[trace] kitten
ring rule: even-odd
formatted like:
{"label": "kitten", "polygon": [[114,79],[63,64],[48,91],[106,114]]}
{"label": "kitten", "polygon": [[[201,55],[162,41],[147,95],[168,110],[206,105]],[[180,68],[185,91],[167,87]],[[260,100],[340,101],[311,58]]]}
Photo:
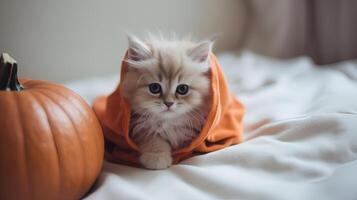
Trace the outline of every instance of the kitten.
{"label": "kitten", "polygon": [[141,152],[140,161],[143,166],[149,169],[163,169],[169,167],[172,163],[171,151],[189,145],[192,140],[197,137],[206,119],[210,104],[210,70],[208,58],[211,52],[212,42],[206,41],[199,43],[195,43],[188,40],[169,40],[161,38],[159,39],[152,37],[143,42],[133,36],[129,36],[129,41],[128,56],[126,62],[128,62],[128,67],[124,81],[124,96],[130,104],[132,111],[130,126],[130,136],[134,142],[138,144]]}

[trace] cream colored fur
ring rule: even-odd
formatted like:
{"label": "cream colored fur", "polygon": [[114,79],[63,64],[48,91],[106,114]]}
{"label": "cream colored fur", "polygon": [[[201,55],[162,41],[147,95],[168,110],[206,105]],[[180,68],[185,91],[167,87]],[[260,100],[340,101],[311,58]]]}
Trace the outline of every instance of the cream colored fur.
{"label": "cream colored fur", "polygon": [[[208,56],[211,51],[212,42],[208,41],[197,43],[187,40],[170,40],[151,37],[145,41],[141,41],[135,37],[129,36],[129,43],[128,60],[129,66],[124,81],[124,95],[131,105],[132,111],[130,126],[130,137],[139,145],[141,152],[140,162],[148,169],[163,169],[169,167],[172,163],[171,154],[172,150],[186,146],[198,135],[206,119],[207,113],[209,109],[210,74],[208,60]],[[158,83],[161,87],[161,92],[158,94],[153,94],[149,88],[151,83]],[[187,94],[181,95],[176,90],[182,84],[187,85],[189,89]],[[165,102],[172,102],[171,106],[165,105]]]}

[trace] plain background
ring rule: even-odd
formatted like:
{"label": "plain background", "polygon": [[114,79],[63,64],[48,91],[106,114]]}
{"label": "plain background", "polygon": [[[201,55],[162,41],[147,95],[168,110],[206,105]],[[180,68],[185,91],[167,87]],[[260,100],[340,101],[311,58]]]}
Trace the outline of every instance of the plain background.
{"label": "plain background", "polygon": [[10,53],[18,62],[20,75],[33,79],[44,79],[59,82],[118,73],[121,60],[127,46],[126,31],[142,36],[148,31],[176,32],[180,35],[191,34],[199,38],[205,38],[218,34],[217,42],[215,47],[216,51],[231,50],[237,47],[244,29],[244,18],[246,14],[246,10],[240,1],[232,0],[154,0],[146,1],[134,0],[130,1],[118,0],[105,1],[85,0],[65,0],[57,1],[33,0],[29,1],[11,0],[0,0],[0,51]]}

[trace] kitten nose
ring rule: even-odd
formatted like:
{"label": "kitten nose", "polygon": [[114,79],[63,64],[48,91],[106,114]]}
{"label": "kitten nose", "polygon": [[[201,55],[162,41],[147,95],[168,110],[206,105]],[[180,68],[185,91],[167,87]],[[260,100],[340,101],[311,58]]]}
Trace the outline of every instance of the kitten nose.
{"label": "kitten nose", "polygon": [[164,103],[168,108],[172,106],[174,103],[175,102],[164,102]]}

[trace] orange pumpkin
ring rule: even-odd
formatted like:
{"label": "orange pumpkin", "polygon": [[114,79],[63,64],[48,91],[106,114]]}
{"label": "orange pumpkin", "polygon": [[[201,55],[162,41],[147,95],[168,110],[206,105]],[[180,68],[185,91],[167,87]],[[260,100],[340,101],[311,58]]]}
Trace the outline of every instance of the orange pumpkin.
{"label": "orange pumpkin", "polygon": [[62,200],[79,199],[90,189],[101,169],[104,151],[103,134],[99,123],[93,111],[80,96],[60,85],[44,81],[32,80],[21,80],[21,85],[17,79],[17,63],[9,56],[5,54],[1,55],[0,75],[0,199],[9,200],[31,199]]}

